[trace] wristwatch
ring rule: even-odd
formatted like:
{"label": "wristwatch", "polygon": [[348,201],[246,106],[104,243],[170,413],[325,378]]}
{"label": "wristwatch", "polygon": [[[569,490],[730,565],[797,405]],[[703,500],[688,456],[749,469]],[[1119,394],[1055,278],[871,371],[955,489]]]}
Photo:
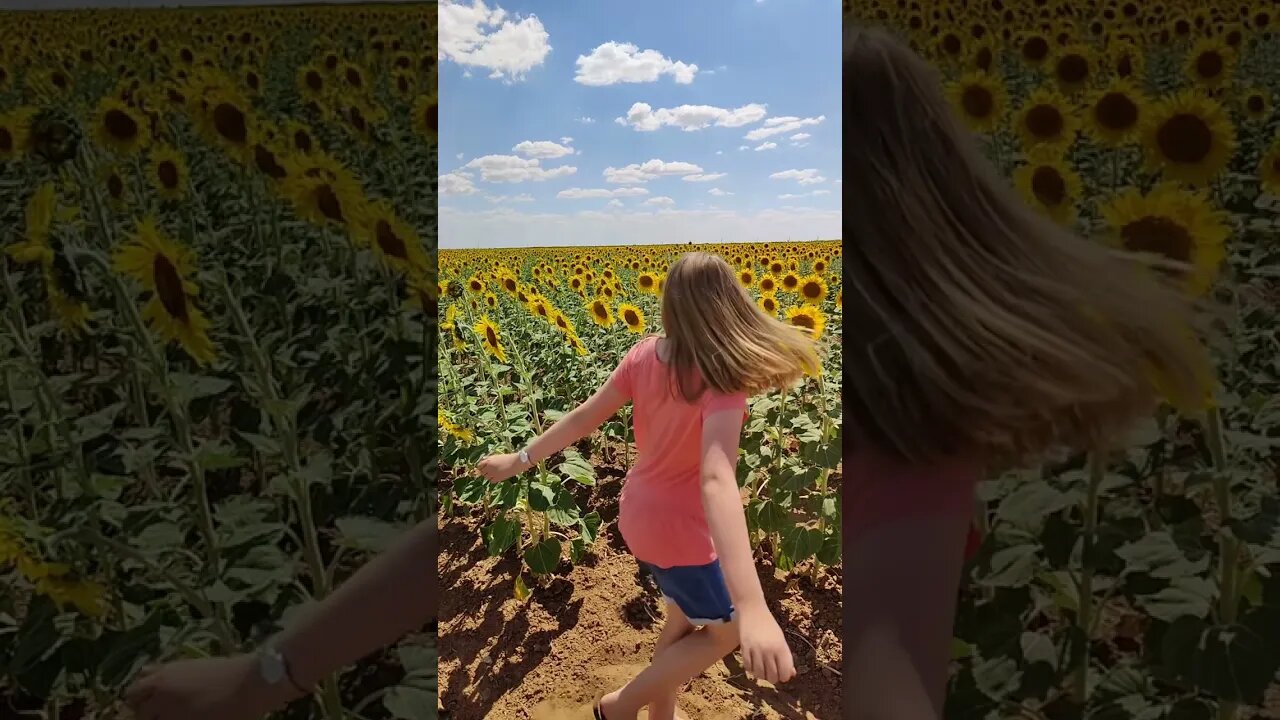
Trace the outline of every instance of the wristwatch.
{"label": "wristwatch", "polygon": [[293,688],[302,693],[307,694],[311,692],[303,687],[293,678],[288,662],[281,652],[272,645],[268,644],[260,648],[258,652],[258,668],[260,676],[267,684],[274,687],[284,682],[288,682]]}
{"label": "wristwatch", "polygon": [[530,459],[527,448],[521,448],[518,453],[518,457],[522,464],[526,465],[526,466],[531,464]]}

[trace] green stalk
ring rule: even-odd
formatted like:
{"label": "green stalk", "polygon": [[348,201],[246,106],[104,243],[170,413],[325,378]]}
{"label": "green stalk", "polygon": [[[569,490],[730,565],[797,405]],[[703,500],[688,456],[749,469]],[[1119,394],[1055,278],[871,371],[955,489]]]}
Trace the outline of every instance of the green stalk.
{"label": "green stalk", "polygon": [[[1218,537],[1219,545],[1219,593],[1217,613],[1219,623],[1225,625],[1233,624],[1237,617],[1240,588],[1239,563],[1241,544],[1230,528],[1232,517],[1231,497],[1225,439],[1223,435],[1220,409],[1215,405],[1207,410],[1205,424],[1206,438],[1213,464],[1213,490],[1220,517]],[[1239,710],[1239,702],[1223,700],[1219,704],[1217,718],[1221,720],[1235,720]]]}
{"label": "green stalk", "polygon": [[1075,668],[1073,696],[1082,707],[1088,699],[1088,687],[1091,633],[1094,609],[1093,584],[1094,575],[1093,552],[1098,527],[1099,497],[1101,485],[1106,473],[1107,461],[1104,452],[1096,449],[1088,458],[1089,478],[1084,513],[1084,528],[1082,538],[1081,572],[1078,582],[1078,610],[1076,616],[1076,625],[1082,635],[1074,660]]}

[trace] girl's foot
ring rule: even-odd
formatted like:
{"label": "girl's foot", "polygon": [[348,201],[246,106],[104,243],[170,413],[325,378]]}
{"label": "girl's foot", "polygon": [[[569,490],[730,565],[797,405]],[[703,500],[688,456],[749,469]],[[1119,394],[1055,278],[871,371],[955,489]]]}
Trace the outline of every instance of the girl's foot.
{"label": "girl's foot", "polygon": [[616,690],[603,696],[596,704],[594,708],[594,716],[595,720],[636,720],[635,714],[628,718],[622,717],[618,708],[619,702],[620,690]]}

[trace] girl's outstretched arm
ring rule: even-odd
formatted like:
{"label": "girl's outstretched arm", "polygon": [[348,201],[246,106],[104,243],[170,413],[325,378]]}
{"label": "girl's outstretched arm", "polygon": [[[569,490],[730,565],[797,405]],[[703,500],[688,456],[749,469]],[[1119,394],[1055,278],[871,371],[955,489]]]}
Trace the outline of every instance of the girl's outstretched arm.
{"label": "girl's outstretched arm", "polygon": [[[293,680],[304,688],[313,688],[321,679],[434,620],[438,611],[437,518],[434,514],[409,531],[395,545],[365,565],[331,595],[313,607],[275,640],[274,647],[283,657]],[[167,720],[255,720],[305,694],[286,680],[269,685],[260,673],[257,656],[248,655],[180,661],[144,670],[140,677],[126,692],[126,700],[140,718]]]}
{"label": "girl's outstretched arm", "polygon": [[701,488],[705,514],[737,618],[745,669],[756,677],[775,683],[789,681],[795,674],[794,661],[783,632],[767,607],[753,558],[742,500],[735,473],[743,415],[740,408],[713,411],[703,422],[702,435]]}
{"label": "girl's outstretched arm", "polygon": [[479,462],[477,468],[491,482],[500,482],[527,470],[538,463],[592,433],[621,408],[629,399],[626,393],[612,380],[607,382],[586,401],[569,412],[525,447],[529,462],[523,462],[516,452],[489,456]]}

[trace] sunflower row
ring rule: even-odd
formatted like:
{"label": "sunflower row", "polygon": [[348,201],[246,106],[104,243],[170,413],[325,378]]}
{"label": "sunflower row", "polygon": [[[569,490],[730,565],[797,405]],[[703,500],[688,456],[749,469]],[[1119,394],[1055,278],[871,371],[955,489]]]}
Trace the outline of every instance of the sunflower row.
{"label": "sunflower row", "polygon": [[24,537],[15,519],[0,515],[0,569],[10,565],[17,570],[18,574],[33,586],[35,592],[48,598],[61,608],[74,607],[86,616],[101,617],[105,612],[105,588],[100,584],[81,576],[66,564],[45,561]]}

